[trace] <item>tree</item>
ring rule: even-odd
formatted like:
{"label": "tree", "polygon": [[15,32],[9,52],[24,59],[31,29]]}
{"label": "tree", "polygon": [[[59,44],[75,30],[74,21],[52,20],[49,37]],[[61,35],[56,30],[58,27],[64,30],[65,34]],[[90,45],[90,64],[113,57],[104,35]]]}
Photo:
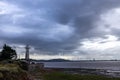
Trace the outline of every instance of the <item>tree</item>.
{"label": "tree", "polygon": [[3,60],[12,59],[16,59],[17,57],[16,51],[9,46],[5,44],[3,47],[3,48],[0,55],[0,59]]}

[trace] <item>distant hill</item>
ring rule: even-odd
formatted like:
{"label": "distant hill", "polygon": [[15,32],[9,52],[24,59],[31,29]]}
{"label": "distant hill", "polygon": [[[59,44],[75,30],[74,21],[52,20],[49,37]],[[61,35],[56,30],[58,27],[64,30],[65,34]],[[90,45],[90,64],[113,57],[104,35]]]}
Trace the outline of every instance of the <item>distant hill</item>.
{"label": "distant hill", "polygon": [[71,60],[59,59],[52,59],[47,61],[56,62],[64,62],[69,61]]}
{"label": "distant hill", "polygon": [[44,60],[32,60],[31,58],[31,61],[42,62],[66,62],[71,60],[60,59],[56,59]]}

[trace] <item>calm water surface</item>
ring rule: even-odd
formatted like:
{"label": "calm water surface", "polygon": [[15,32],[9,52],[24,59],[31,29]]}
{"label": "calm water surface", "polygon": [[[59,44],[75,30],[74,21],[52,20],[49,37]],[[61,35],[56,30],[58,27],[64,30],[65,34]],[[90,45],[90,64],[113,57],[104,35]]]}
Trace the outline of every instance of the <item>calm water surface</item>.
{"label": "calm water surface", "polygon": [[81,68],[94,69],[102,69],[115,70],[120,70],[120,61],[80,61],[78,62],[44,62],[45,66],[45,67],[50,68]]}

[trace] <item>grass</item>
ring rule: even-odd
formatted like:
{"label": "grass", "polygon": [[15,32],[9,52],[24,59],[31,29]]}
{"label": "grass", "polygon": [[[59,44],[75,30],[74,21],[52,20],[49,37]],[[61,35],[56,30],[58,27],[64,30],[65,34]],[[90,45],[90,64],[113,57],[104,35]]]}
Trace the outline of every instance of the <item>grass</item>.
{"label": "grass", "polygon": [[29,76],[28,72],[20,68],[21,67],[17,64],[11,63],[0,63],[0,80],[29,80]]}
{"label": "grass", "polygon": [[6,71],[10,72],[8,71],[13,72],[17,72],[21,71],[20,67],[18,65],[14,64],[0,64],[0,71]]}
{"label": "grass", "polygon": [[69,74],[61,72],[52,72],[54,73],[50,73],[44,74],[43,79],[46,80],[120,80],[120,78],[112,78],[98,75],[85,75],[73,74]]}

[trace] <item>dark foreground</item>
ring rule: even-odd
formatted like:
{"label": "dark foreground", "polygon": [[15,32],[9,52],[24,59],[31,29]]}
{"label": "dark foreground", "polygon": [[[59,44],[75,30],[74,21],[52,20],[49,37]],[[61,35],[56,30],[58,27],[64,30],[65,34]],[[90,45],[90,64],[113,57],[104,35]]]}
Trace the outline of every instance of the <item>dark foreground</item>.
{"label": "dark foreground", "polygon": [[69,74],[58,72],[53,72],[55,73],[45,74],[43,77],[43,79],[46,80],[120,80],[120,78],[112,78],[98,75],[87,75],[73,74]]}
{"label": "dark foreground", "polygon": [[[51,68],[47,69],[49,68],[45,69],[37,69],[31,72],[31,75],[34,76],[35,79],[37,80],[41,79],[39,80],[120,80],[120,78],[109,76],[101,74],[97,74],[96,71],[97,70],[93,70],[87,69],[89,70],[83,69],[62,69],[64,68],[59,69],[55,68],[57,69],[53,68],[55,69],[49,69]],[[98,69],[97,72],[99,71]]]}

